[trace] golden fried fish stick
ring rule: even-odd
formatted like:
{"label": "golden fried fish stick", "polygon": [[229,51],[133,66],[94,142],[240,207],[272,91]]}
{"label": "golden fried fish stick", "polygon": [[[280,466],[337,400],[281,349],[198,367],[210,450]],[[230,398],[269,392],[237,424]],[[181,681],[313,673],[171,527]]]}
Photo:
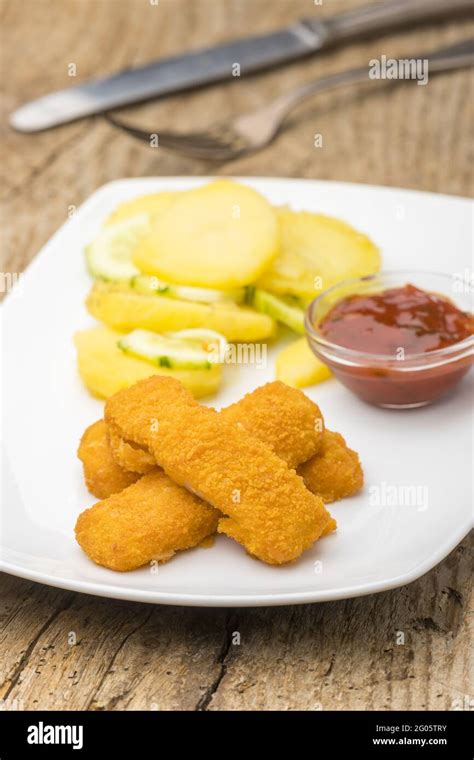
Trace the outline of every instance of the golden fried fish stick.
{"label": "golden fried fish stick", "polygon": [[[219,413],[227,419],[241,425],[257,438],[267,445],[292,468],[307,460],[319,449],[322,440],[323,420],[319,408],[304,393],[277,381],[265,385],[248,394],[238,402],[224,409]],[[96,444],[102,443],[104,455],[96,458],[91,454],[88,458],[88,471],[85,476],[91,483],[97,480],[103,484],[100,491],[89,489],[98,497],[103,499],[121,490],[137,479],[138,475],[129,478],[127,473],[122,474],[122,470],[144,474],[157,468],[155,459],[149,451],[133,443],[124,440],[115,426],[109,422],[107,429],[104,422],[99,422],[96,429]],[[110,474],[108,482],[106,468],[109,462]],[[113,459],[107,449],[108,443],[113,454]],[[97,440],[101,433],[103,441]]]}
{"label": "golden fried fish stick", "polygon": [[[237,402],[221,410],[220,414],[227,420],[241,425],[250,433],[268,446],[292,468],[309,459],[320,449],[324,427],[323,418],[318,406],[301,391],[290,387],[279,381],[275,381],[260,387],[245,396]],[[123,439],[113,423],[109,423],[108,429],[110,446],[116,462],[125,469],[142,473],[150,472],[156,465],[154,457],[146,449]]]}
{"label": "golden fried fish stick", "polygon": [[297,472],[304,480],[306,487],[314,493],[319,495],[326,504],[353,495],[362,488],[364,479],[363,472],[357,453],[348,447],[342,435],[326,429],[323,436],[321,449],[319,453],[308,461],[298,467]]}
{"label": "golden fried fish stick", "polygon": [[157,468],[155,459],[149,450],[130,441],[126,441],[120,434],[120,432],[113,423],[108,423],[106,427],[109,445],[111,454],[117,466],[129,471],[141,474],[145,474]]}
{"label": "golden fried fish stick", "polygon": [[275,381],[260,387],[245,396],[237,402],[223,409],[220,413],[227,421],[236,423],[244,427],[250,434],[264,443],[293,469],[310,458],[318,452],[321,446],[324,427],[323,417],[318,406],[301,391],[290,387],[279,381]]}
{"label": "golden fried fish stick", "polygon": [[87,428],[82,436],[78,450],[78,456],[83,464],[84,477],[88,490],[96,497],[102,499],[119,492],[138,480],[140,475],[134,472],[128,472],[120,467],[113,457],[108,443],[106,425],[103,420],[99,420]]}
{"label": "golden fried fish stick", "polygon": [[[281,433],[280,419],[296,425],[295,446],[299,446],[303,456],[318,446],[321,438],[319,421],[320,411],[302,393],[277,382],[269,384],[249,395],[242,401],[245,421],[252,425],[255,433],[263,432],[270,444],[272,433],[281,443],[279,449],[291,448],[291,434]],[[128,557],[128,564],[118,566],[115,553],[105,547],[103,536],[108,532],[108,524],[114,522],[112,534],[117,545],[126,545],[129,540],[131,526],[144,524],[152,506],[151,499],[155,498],[158,504],[158,520],[160,516],[159,506],[162,502],[159,490],[162,486],[160,481],[154,482],[155,496],[151,495],[148,478],[142,478],[143,486],[133,488],[131,492],[127,489],[117,498],[101,502],[99,519],[82,521],[81,544],[86,552],[98,563],[114,569],[133,569],[149,561],[142,553],[135,554],[133,560]],[[143,465],[143,454],[147,454],[146,450],[131,442],[123,441],[114,425],[109,424],[108,431],[110,439],[112,429],[117,445],[127,449],[128,462],[135,455],[134,464]],[[183,527],[184,532],[194,538],[190,546],[202,541],[202,516],[192,509],[187,515]],[[229,407],[230,417],[238,421],[236,413],[239,403]],[[207,535],[215,532],[219,515],[216,510],[215,518]],[[170,500],[167,507],[172,517],[175,513],[175,500]],[[168,553],[155,550],[155,556],[163,560],[168,557]],[[324,535],[336,527],[332,519],[325,528]],[[159,540],[157,534],[150,530],[155,549]],[[121,517],[120,522],[115,522],[117,508]],[[103,426],[103,443],[107,446],[105,430]],[[152,466],[157,471],[156,460],[151,458]],[[287,413],[291,405],[294,411],[291,417]],[[282,415],[277,414],[277,399]],[[165,534],[164,541],[168,540],[169,549],[169,536]],[[175,550],[182,548],[178,541]],[[305,434],[298,439],[302,429]],[[103,547],[100,554],[97,546]],[[187,492],[181,489],[186,497]],[[99,510],[99,505],[93,508]]]}
{"label": "golden fried fish stick", "polygon": [[177,380],[163,376],[153,376],[117,393],[105,405],[105,420],[115,425],[123,437],[149,449],[172,480],[198,495],[228,517],[219,520],[218,529],[243,544],[249,553],[270,564],[280,564],[297,559],[303,551],[310,547],[332,523],[322,500],[309,492],[300,477],[263,443],[255,439],[244,429],[227,420],[213,409],[200,406]]}
{"label": "golden fried fish stick", "polygon": [[82,513],[78,518],[75,529],[77,541],[90,558],[100,565],[119,571],[126,571],[135,569],[154,560],[164,561],[170,558],[175,552],[196,546],[206,537],[216,531],[219,515],[217,511],[198,498],[174,483],[164,472],[156,468],[154,472],[143,476],[140,480],[120,493],[96,504]]}

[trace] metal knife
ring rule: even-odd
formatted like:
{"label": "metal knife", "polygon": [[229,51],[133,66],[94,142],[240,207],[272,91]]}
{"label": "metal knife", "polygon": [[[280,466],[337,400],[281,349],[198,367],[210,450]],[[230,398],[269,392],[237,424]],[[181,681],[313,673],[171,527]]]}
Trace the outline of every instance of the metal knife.
{"label": "metal knife", "polygon": [[303,19],[284,29],[263,35],[244,38],[218,46],[159,60],[144,66],[128,69],[106,78],[94,80],[46,95],[23,105],[10,116],[10,125],[21,132],[36,132],[88,116],[160,96],[232,78],[235,64],[239,64],[241,76],[295,60],[342,42],[392,30],[396,28],[452,15],[472,8],[472,0],[392,0],[387,2],[362,7],[353,11],[322,20]]}

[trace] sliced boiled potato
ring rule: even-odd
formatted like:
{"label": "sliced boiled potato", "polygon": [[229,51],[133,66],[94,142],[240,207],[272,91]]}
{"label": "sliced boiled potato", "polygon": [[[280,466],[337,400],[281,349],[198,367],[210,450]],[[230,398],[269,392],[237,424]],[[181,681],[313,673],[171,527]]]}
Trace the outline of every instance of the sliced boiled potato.
{"label": "sliced boiled potato", "polygon": [[214,365],[207,369],[180,370],[154,366],[147,361],[126,355],[118,346],[118,341],[123,338],[122,334],[101,326],[76,333],[74,340],[77,352],[77,360],[79,373],[85,385],[93,395],[102,398],[108,398],[116,392],[152,375],[158,374],[174,377],[181,381],[193,394],[197,398],[211,395],[218,390],[221,379],[221,365]]}
{"label": "sliced boiled potato", "polygon": [[108,218],[105,223],[107,225],[112,224],[129,219],[131,217],[143,214],[147,214],[151,221],[155,221],[171,204],[175,199],[178,194],[173,192],[158,192],[160,193],[149,194],[134,198],[119,205]]}
{"label": "sliced boiled potato", "polygon": [[98,281],[93,286],[86,301],[86,305],[91,315],[111,328],[124,332],[129,332],[138,328],[159,332],[168,332],[188,328],[205,327],[223,334],[229,341],[256,341],[274,336],[276,322],[267,315],[258,313],[249,307],[239,306],[233,303],[225,302],[210,304],[198,303],[157,295],[144,295],[135,292],[133,288],[124,284],[106,283]]}
{"label": "sliced boiled potato", "polygon": [[259,280],[258,287],[280,294],[289,294],[297,296],[306,302],[317,296],[322,291],[343,280],[367,275],[379,271],[381,264],[380,252],[376,245],[365,235],[338,219],[308,212],[294,212],[287,208],[281,208],[277,210],[281,240],[281,248],[280,253]]}
{"label": "sliced boiled potato", "polygon": [[312,352],[305,337],[303,337],[292,343],[282,350],[281,350],[276,359],[276,379],[279,380],[292,387],[301,388],[321,382],[329,378],[332,374],[328,367],[319,360]]}
{"label": "sliced boiled potato", "polygon": [[218,180],[194,190],[181,193],[160,216],[149,235],[138,244],[133,259],[136,266],[145,273],[155,275],[172,283],[204,287],[230,289],[255,282],[279,251],[279,236],[276,214],[264,197],[249,187],[227,180]]}

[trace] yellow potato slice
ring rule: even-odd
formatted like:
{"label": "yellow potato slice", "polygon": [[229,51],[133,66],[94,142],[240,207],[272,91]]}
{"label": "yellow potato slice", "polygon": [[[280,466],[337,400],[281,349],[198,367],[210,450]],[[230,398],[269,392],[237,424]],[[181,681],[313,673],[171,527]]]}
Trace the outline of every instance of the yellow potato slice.
{"label": "yellow potato slice", "polygon": [[268,266],[279,251],[279,240],[277,219],[274,211],[265,198],[249,187],[227,180],[219,180],[194,190],[182,193],[161,215],[153,230],[136,248],[133,259],[136,266],[147,274],[155,275],[171,283],[225,289],[241,286],[254,282]]}
{"label": "yellow potato slice", "polygon": [[307,342],[306,337],[302,337],[289,345],[280,352],[276,359],[276,379],[281,381],[290,386],[297,388],[301,388],[321,382],[329,378],[332,374],[328,367],[319,360],[312,352]]}
{"label": "yellow potato slice", "polygon": [[221,379],[221,368],[218,364],[204,370],[175,370],[154,366],[150,363],[124,354],[117,346],[117,341],[121,338],[122,334],[102,326],[75,333],[74,340],[77,352],[78,371],[85,385],[93,395],[102,398],[107,398],[122,389],[130,386],[140,380],[155,374],[171,376],[180,380],[193,394],[197,398],[211,395],[218,390]]}
{"label": "yellow potato slice", "polygon": [[281,241],[281,252],[262,276],[258,284],[261,288],[280,294],[289,294],[297,296],[306,302],[317,296],[320,292],[345,279],[363,276],[379,271],[381,264],[380,251],[370,239],[347,224],[335,218],[308,212],[294,212],[287,208],[281,208],[277,210]]}
{"label": "yellow potato slice", "polygon": [[108,218],[105,223],[107,225],[122,221],[141,214],[148,214],[151,221],[155,221],[164,211],[168,209],[179,193],[173,192],[160,192],[158,193],[145,195],[134,198],[119,205]]}
{"label": "yellow potato slice", "polygon": [[173,331],[188,328],[205,327],[223,334],[229,341],[252,341],[261,340],[273,336],[276,322],[267,315],[259,313],[248,307],[241,307],[229,302],[219,302],[207,304],[181,300],[158,295],[145,295],[134,292],[131,286],[120,284],[96,282],[89,294],[86,305],[91,315],[111,328],[124,332],[139,328],[160,332]]}

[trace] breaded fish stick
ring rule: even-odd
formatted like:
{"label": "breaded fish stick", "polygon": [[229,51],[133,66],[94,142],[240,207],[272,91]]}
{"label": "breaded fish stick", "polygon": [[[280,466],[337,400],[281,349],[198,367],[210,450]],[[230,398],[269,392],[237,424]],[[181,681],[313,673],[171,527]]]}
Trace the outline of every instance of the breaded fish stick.
{"label": "breaded fish stick", "polygon": [[164,376],[154,376],[116,394],[106,403],[105,420],[115,426],[125,440],[130,440],[150,450],[158,463],[173,480],[199,496],[227,516],[219,520],[218,529],[243,544],[249,553],[270,564],[280,564],[294,560],[332,525],[332,520],[322,501],[306,489],[302,480],[276,454],[238,425],[227,420],[213,409],[199,406],[178,381]]}
{"label": "breaded fish stick", "polygon": [[[215,532],[220,514],[214,510],[214,521],[208,523],[208,512],[203,515],[191,507],[183,517],[182,502],[189,494],[183,488],[177,502],[173,499],[163,500],[159,491],[163,486],[163,481],[142,478],[143,486],[125,490],[118,498],[108,499],[96,505],[78,520],[78,541],[89,556],[98,563],[116,570],[130,570],[159,557],[162,562],[171,555],[170,547],[176,551],[182,547],[179,541],[174,542],[174,536],[169,536],[167,527],[176,512],[176,518],[182,521],[181,530],[190,538],[185,549],[200,543],[205,536]],[[235,423],[239,422],[237,411],[242,408],[241,417],[255,434],[259,434],[272,444],[272,434],[278,443],[274,448],[295,458],[292,447],[300,452],[299,457],[303,457],[320,446],[321,440],[322,419],[319,409],[301,392],[276,381],[258,389],[224,411]],[[109,438],[113,427],[117,445],[126,451],[127,461],[133,460],[135,464],[143,465],[143,454],[150,456],[154,470],[158,471],[155,459],[144,449],[133,443],[124,441],[114,426],[108,425]],[[148,527],[135,539],[135,525]],[[105,426],[102,422],[103,445],[108,446]],[[324,533],[334,530],[335,524],[331,520]],[[131,543],[128,554],[116,547],[127,547]],[[133,550],[139,540],[140,551]],[[112,459],[112,467],[117,468],[116,464]],[[120,520],[114,519],[118,512]],[[113,543],[108,539],[113,535]]]}
{"label": "breaded fish stick", "polygon": [[149,450],[130,441],[123,439],[119,431],[113,423],[106,424],[106,434],[111,454],[116,464],[125,470],[141,474],[146,474],[157,468],[157,464],[153,456]]}
{"label": "breaded fish stick", "polygon": [[292,469],[305,462],[321,449],[324,427],[323,418],[319,407],[300,390],[290,387],[279,381],[275,381],[260,387],[245,396],[237,402],[221,410],[220,414],[226,421],[239,424],[253,436],[269,447],[273,451]]}
{"label": "breaded fish stick", "polygon": [[106,498],[112,494],[122,491],[130,485],[138,480],[139,474],[122,469],[115,461],[108,443],[106,425],[102,419],[87,428],[82,436],[78,450],[78,457],[82,461],[85,481],[89,491],[99,498]]}
{"label": "breaded fish stick", "polygon": [[[238,402],[220,411],[220,415],[241,425],[268,446],[292,468],[297,467],[298,474],[302,476],[308,489],[328,503],[353,495],[362,488],[364,477],[358,454],[348,447],[342,435],[331,431],[324,431],[323,419],[319,408],[302,392],[277,381],[265,385],[246,395]],[[156,465],[154,457],[144,449],[124,441],[113,427],[109,425],[109,437],[112,438],[111,429],[115,430],[113,452],[115,459],[128,469],[135,469],[140,472],[148,471]],[[117,452],[121,447],[124,454],[117,456]]]}
{"label": "breaded fish stick", "polygon": [[[246,395],[238,402],[224,409],[219,413],[226,418],[244,426],[248,431],[268,445],[292,468],[303,462],[297,472],[304,478],[307,488],[328,503],[355,494],[363,486],[363,473],[357,453],[348,448],[341,434],[324,431],[323,420],[318,407],[300,391],[277,381],[265,385]],[[85,432],[78,453],[83,462],[86,482],[90,491],[101,499],[118,492],[138,478],[118,468],[116,462],[125,463],[125,469],[138,473],[145,473],[157,468],[155,459],[149,451],[131,442],[125,441],[113,425],[100,421]],[[107,443],[106,432],[114,455],[112,459]],[[310,459],[316,449],[317,453]]]}
{"label": "breaded fish stick", "polygon": [[[113,423],[113,421],[109,421],[106,426],[108,441],[112,455],[116,463],[124,469],[136,473],[145,474],[156,469],[157,465],[154,457],[147,447],[139,444],[135,441],[131,440],[126,440],[121,433]],[[180,390],[179,395],[183,403],[188,403],[194,405],[198,405],[198,403],[190,393],[180,383]]]}
{"label": "breaded fish stick", "polygon": [[[260,387],[245,396],[239,401],[220,411],[220,415],[229,421],[239,424],[273,450],[290,468],[294,468],[314,455],[321,447],[324,428],[323,418],[318,406],[301,391],[290,387],[279,381],[275,381]],[[144,448],[123,439],[114,424],[109,422],[108,427],[109,441],[113,455],[117,463],[125,469],[142,473],[150,472],[156,465],[155,458]]]}
{"label": "breaded fish stick", "polygon": [[307,488],[314,493],[319,494],[326,504],[353,495],[362,488],[364,479],[363,472],[357,453],[348,447],[342,435],[325,429],[322,440],[322,447],[319,453],[308,461],[298,467],[297,472],[303,479]]}
{"label": "breaded fish stick", "polygon": [[156,468],[154,472],[143,476],[139,481],[118,494],[96,504],[82,513],[77,520],[75,531],[78,543],[94,562],[114,570],[125,571],[137,568],[154,560],[167,561],[175,552],[196,546],[207,536],[216,531],[220,513],[204,502],[174,483],[163,471]]}

